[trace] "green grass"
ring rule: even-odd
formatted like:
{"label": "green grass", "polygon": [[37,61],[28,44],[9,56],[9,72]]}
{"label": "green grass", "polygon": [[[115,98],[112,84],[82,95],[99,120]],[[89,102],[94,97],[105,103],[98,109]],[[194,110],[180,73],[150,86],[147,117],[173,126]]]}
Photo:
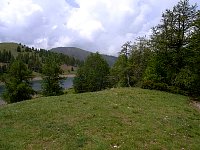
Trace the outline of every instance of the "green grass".
{"label": "green grass", "polygon": [[0,51],[7,50],[5,51],[9,51],[13,54],[12,55],[16,57],[17,55],[17,50],[18,44],[16,43],[0,43]]}
{"label": "green grass", "polygon": [[[20,46],[18,43],[7,42],[9,43],[0,43],[0,51],[7,50],[5,51],[10,51],[13,56],[16,57],[18,57],[16,56],[20,53],[19,52],[17,52],[17,47]],[[25,47],[22,47],[22,44],[21,46],[21,51],[24,51],[20,54],[24,53],[23,54],[27,53],[31,54],[33,52],[24,52],[25,50]]]}
{"label": "green grass", "polygon": [[89,149],[93,150],[122,149],[126,150],[131,149],[185,149],[198,150],[200,146],[200,112],[190,105],[188,97],[156,91],[147,90],[136,88],[122,88],[120,89],[114,89],[93,93],[75,94],[71,94],[55,97],[40,98],[32,100],[0,107],[0,149],[53,149],[57,150],[62,149]]}
{"label": "green grass", "polygon": [[0,43],[0,50],[5,50],[3,49],[8,50],[15,50],[16,52],[17,46],[20,44],[10,42],[8,43]]}

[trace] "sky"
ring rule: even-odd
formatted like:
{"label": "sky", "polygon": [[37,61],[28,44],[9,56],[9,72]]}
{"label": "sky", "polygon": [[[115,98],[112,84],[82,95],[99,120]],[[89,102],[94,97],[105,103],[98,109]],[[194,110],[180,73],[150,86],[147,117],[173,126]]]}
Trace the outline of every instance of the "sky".
{"label": "sky", "polygon": [[[15,42],[38,48],[50,49],[56,47],[74,46],[93,52],[97,51],[104,54],[113,55],[117,55],[120,50],[122,45],[127,41],[134,41],[139,36],[151,35],[151,28],[159,24],[162,14],[166,9],[170,9],[177,4],[179,0],[0,0],[0,42]],[[199,0],[190,0],[191,5],[196,3],[200,6]]]}

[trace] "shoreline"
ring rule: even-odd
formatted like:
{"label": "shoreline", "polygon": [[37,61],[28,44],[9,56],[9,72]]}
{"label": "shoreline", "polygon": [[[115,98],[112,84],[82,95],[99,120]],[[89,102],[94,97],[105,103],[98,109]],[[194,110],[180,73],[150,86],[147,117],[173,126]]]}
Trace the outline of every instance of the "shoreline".
{"label": "shoreline", "polygon": [[[61,75],[59,76],[65,78],[66,77],[73,78],[77,75],[73,74],[68,74],[66,75]],[[40,76],[36,77],[35,77],[31,79],[31,81],[35,81],[42,80],[42,77]],[[0,85],[5,85],[4,82],[0,82]]]}
{"label": "shoreline", "polygon": [[[66,75],[67,74],[63,75],[60,75],[60,77],[66,78],[64,77],[69,78],[67,77],[71,78],[74,78],[75,76],[75,74],[70,74]],[[7,102],[3,100],[3,99],[0,95],[0,106],[8,104],[7,103]],[[38,81],[42,80],[42,77],[37,76],[39,77],[35,77],[30,81]],[[5,85],[5,84],[1,82],[0,85]]]}
{"label": "shoreline", "polygon": [[[69,74],[67,75],[60,75],[60,77],[64,77],[65,79],[65,77],[74,78],[75,76],[75,74]],[[35,77],[31,80],[34,81],[42,80],[42,77]]]}

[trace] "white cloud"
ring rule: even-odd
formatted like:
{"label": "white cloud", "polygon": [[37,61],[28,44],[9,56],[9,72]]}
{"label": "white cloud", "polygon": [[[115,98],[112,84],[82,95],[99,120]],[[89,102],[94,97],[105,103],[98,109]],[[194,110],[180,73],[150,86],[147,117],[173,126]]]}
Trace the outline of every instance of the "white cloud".
{"label": "white cloud", "polygon": [[24,25],[26,23],[26,19],[32,15],[34,13],[40,11],[42,11],[42,9],[39,5],[35,4],[34,4],[32,0],[4,0],[0,2],[0,21],[4,23],[5,23],[6,27],[7,26],[13,25],[13,23],[19,25]]}
{"label": "white cloud", "polygon": [[35,39],[34,41],[34,45],[36,46],[36,48],[42,47],[41,48],[49,46],[48,45],[48,38],[38,38],[40,39]]}
{"label": "white cloud", "polygon": [[98,21],[95,17],[91,16],[89,12],[84,9],[74,9],[76,10],[72,11],[71,15],[67,22],[67,28],[70,29],[77,31],[80,36],[85,38],[89,40],[93,40],[92,34],[98,31],[103,31],[103,27],[100,21]]}
{"label": "white cloud", "polygon": [[[150,35],[150,28],[158,24],[162,13],[166,8],[171,8],[180,0],[164,0],[160,1],[154,0],[58,0],[54,1],[50,0],[0,0],[0,41],[13,41],[22,43],[33,46],[49,49],[56,46],[75,46],[92,51],[98,51],[101,53],[114,54],[116,55],[120,49],[122,44],[127,41],[133,41],[137,36]],[[193,4],[194,1],[200,3],[196,0],[191,0]]]}
{"label": "white cloud", "polygon": [[62,36],[54,43],[53,47],[62,47],[63,45],[67,45],[71,43],[71,39],[67,36]]}

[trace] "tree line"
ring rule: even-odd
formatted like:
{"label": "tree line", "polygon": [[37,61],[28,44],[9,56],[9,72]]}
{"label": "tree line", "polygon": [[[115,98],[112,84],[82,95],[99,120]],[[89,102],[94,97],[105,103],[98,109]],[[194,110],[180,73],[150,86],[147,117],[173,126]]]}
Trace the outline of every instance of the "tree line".
{"label": "tree line", "polygon": [[[138,86],[144,88],[161,90],[193,96],[200,96],[200,12],[197,8],[197,5],[190,5],[189,0],[181,0],[172,9],[168,9],[162,14],[162,18],[159,24],[152,28],[152,33],[149,38],[145,37],[138,37],[134,43],[131,42],[127,42],[123,45],[116,62],[109,72],[105,71],[104,78],[105,80],[101,82],[100,86],[95,83],[99,82],[102,78],[98,72],[102,66],[97,69],[93,66],[98,66],[95,58],[92,60],[96,63],[88,60],[83,67],[80,68],[74,81],[74,89],[79,92],[101,90],[98,88],[104,89],[107,87],[129,87]],[[96,86],[95,90],[92,86]]]}
{"label": "tree line", "polygon": [[[3,75],[3,81],[5,84],[5,92],[3,93],[3,97],[8,103],[12,103],[19,102],[24,100],[31,99],[37,92],[32,89],[30,80],[31,81],[33,77],[33,73],[32,72],[22,60],[17,60],[16,58],[11,64],[9,68],[7,73]],[[42,95],[46,96],[50,96],[63,94],[63,90],[60,84],[61,79],[60,75],[63,71],[60,67],[60,62],[57,58],[53,57],[48,57],[43,65],[41,73],[42,75]]]}
{"label": "tree line", "polygon": [[172,10],[167,9],[162,15],[162,19],[158,25],[152,28],[153,33],[149,39],[142,37],[138,38],[136,42],[132,45],[129,41],[123,45],[117,62],[112,69],[112,73],[116,80],[115,86],[117,84],[124,86],[132,86],[139,85],[144,88],[155,89],[190,95],[198,96],[200,92],[200,66],[199,68],[200,60],[200,13],[197,9],[197,5],[190,5],[188,0],[181,0],[178,4],[173,7]]}

